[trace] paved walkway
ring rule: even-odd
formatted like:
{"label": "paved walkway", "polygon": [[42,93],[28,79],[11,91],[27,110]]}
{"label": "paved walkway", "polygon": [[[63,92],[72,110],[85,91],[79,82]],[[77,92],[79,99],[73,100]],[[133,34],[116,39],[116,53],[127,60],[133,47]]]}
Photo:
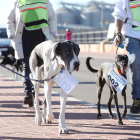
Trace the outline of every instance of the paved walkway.
{"label": "paved walkway", "polygon": [[[30,108],[26,105],[22,104],[24,96],[22,84],[18,82],[8,79],[0,75],[0,140],[4,140],[9,139],[15,140],[19,139],[26,140],[37,140],[56,139],[54,140],[63,139],[81,139],[85,140],[96,139],[102,140],[100,139],[121,139],[125,140],[127,139],[131,140],[136,139],[140,139],[140,124],[132,122],[126,119],[123,120],[124,125],[122,126],[117,125],[117,118],[110,120],[108,113],[102,111],[102,115],[103,119],[97,119],[97,109],[79,103],[71,100],[67,100],[66,113],[66,124],[69,130],[69,134],[58,134],[58,122],[60,107],[59,97],[52,95],[52,108],[54,113],[55,119],[51,124],[42,124],[42,126],[36,125],[34,120],[35,112],[34,108]],[[43,97],[42,91],[40,99]]]}

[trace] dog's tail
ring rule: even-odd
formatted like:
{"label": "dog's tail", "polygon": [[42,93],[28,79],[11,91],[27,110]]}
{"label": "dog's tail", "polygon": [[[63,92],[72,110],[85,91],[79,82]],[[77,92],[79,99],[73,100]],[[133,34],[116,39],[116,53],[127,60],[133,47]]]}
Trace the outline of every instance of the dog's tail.
{"label": "dog's tail", "polygon": [[92,68],[90,64],[90,59],[91,61],[92,57],[87,57],[86,62],[87,67],[91,72],[96,73],[99,71],[97,70]]}

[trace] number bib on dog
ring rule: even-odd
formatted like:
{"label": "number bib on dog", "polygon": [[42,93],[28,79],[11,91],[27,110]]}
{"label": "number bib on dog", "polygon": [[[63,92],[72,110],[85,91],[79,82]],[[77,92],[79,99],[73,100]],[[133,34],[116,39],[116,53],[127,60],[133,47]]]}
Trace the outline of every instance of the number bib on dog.
{"label": "number bib on dog", "polygon": [[121,76],[115,68],[109,71],[111,72],[108,73],[108,77],[110,82],[114,88],[117,92],[117,93],[121,94],[121,93],[123,89],[127,83],[128,82],[127,79],[125,79],[122,75]]}
{"label": "number bib on dog", "polygon": [[64,70],[53,80],[68,94],[69,94],[72,89],[79,83],[68,71]]}

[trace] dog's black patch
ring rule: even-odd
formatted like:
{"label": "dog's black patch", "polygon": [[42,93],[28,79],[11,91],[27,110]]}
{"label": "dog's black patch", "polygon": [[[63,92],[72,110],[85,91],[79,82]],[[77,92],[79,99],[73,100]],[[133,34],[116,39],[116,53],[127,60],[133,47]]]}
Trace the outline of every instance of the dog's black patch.
{"label": "dog's black patch", "polygon": [[37,65],[38,67],[42,66],[44,62],[43,63],[43,59],[36,54],[37,58],[38,62],[37,60]]}

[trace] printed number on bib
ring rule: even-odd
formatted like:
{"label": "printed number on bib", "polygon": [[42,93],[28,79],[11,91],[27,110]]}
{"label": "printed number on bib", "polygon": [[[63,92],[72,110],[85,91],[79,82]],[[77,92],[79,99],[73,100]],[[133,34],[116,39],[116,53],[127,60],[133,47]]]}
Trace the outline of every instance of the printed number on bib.
{"label": "printed number on bib", "polygon": [[110,82],[114,88],[117,92],[117,93],[121,94],[121,93],[123,89],[127,83],[128,82],[127,79],[125,79],[122,75],[121,76],[115,68],[111,70],[110,70],[108,74],[108,77]]}
{"label": "printed number on bib", "polygon": [[54,80],[67,94],[70,93],[71,90],[79,83],[68,71],[64,70],[65,71],[61,71],[63,72],[59,74]]}

